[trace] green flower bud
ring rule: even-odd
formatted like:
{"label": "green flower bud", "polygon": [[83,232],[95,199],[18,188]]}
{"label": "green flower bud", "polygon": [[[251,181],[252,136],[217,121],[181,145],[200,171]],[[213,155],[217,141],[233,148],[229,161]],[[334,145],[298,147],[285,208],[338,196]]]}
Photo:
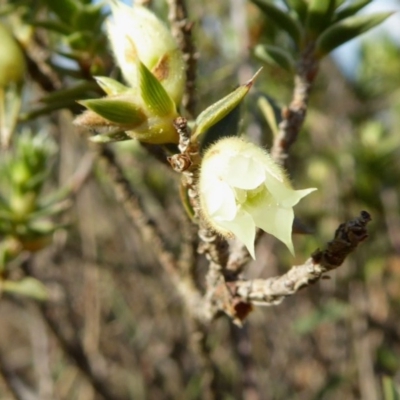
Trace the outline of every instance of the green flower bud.
{"label": "green flower bud", "polygon": [[108,23],[108,36],[117,62],[125,79],[133,89],[138,88],[140,84],[140,61],[146,66],[162,85],[175,104],[179,104],[182,98],[186,77],[183,56],[176,43],[171,33],[163,23],[151,12],[142,6],[136,5],[130,7],[119,1],[113,0],[111,6],[114,21]]}
{"label": "green flower bud", "polygon": [[12,83],[20,84],[23,80],[26,69],[26,65],[24,56],[18,44],[9,31],[4,25],[0,24],[0,87],[4,87]]}

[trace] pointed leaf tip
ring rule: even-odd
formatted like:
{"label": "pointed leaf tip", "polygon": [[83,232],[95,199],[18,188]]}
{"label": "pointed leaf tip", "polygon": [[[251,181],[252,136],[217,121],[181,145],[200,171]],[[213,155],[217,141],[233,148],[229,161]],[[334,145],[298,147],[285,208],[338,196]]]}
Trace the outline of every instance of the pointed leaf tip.
{"label": "pointed leaf tip", "polygon": [[196,121],[192,136],[192,141],[198,140],[199,136],[207,131],[212,126],[218,122],[234,109],[243,99],[249,91],[260,72],[261,72],[262,68],[260,68],[251,79],[220,100],[210,106],[201,112]]}
{"label": "pointed leaf tip", "polygon": [[107,120],[117,124],[131,127],[139,125],[146,120],[146,116],[137,105],[125,98],[106,98],[99,99],[90,99],[77,102],[96,113]]}
{"label": "pointed leaf tip", "polygon": [[293,71],[294,67],[294,61],[290,53],[283,49],[276,46],[268,45],[262,45],[260,44],[255,47],[254,51],[254,55],[259,59],[264,62],[271,64],[280,66],[283,69],[287,71]]}
{"label": "pointed leaf tip", "polygon": [[293,18],[290,15],[286,10],[286,12],[273,4],[273,3],[267,0],[252,0],[252,2],[258,6],[265,14],[268,18],[287,33],[298,46],[301,40],[302,32],[299,23]]}
{"label": "pointed leaf tip", "polygon": [[103,91],[108,95],[115,95],[120,94],[130,89],[126,86],[115,80],[114,79],[102,76],[95,76],[94,78]]}
{"label": "pointed leaf tip", "polygon": [[248,80],[244,85],[245,86],[246,86],[250,89],[259,75],[263,69],[263,67],[260,67],[253,76],[253,77]]}
{"label": "pointed leaf tip", "polygon": [[144,101],[144,102],[153,113],[158,116],[166,116],[175,112],[176,109],[175,104],[162,85],[146,66],[140,62],[140,81],[141,95]]}
{"label": "pointed leaf tip", "polygon": [[320,35],[316,42],[316,52],[320,59],[338,47],[362,34],[378,25],[391,16],[395,12],[382,12],[373,14],[356,16],[346,18],[336,23],[330,27]]}

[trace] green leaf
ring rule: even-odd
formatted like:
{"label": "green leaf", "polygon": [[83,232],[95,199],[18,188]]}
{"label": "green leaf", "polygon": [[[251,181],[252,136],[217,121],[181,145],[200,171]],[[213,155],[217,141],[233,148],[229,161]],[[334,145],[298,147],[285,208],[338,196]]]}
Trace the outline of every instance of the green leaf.
{"label": "green leaf", "polygon": [[129,89],[128,87],[113,79],[107,77],[99,76],[95,76],[94,78],[98,84],[107,95],[115,95],[120,94],[128,90]]}
{"label": "green leaf", "polygon": [[400,393],[399,389],[395,384],[392,378],[388,377],[389,376],[384,376],[382,379],[383,392],[384,396],[383,395],[384,400],[400,400]]}
{"label": "green leaf", "polygon": [[341,6],[346,0],[336,0],[335,3],[335,8],[337,8]]}
{"label": "green leaf", "polygon": [[98,134],[89,138],[89,140],[95,143],[103,143],[101,144],[112,142],[121,141],[132,140],[132,139],[129,135],[122,131],[118,130],[114,130],[112,131]]}
{"label": "green leaf", "polygon": [[181,184],[179,188],[179,192],[181,201],[185,211],[186,211],[187,215],[190,219],[190,220],[194,222],[195,220],[195,213],[191,204],[191,200],[189,196],[187,187],[185,185]]}
{"label": "green leaf", "polygon": [[46,21],[34,21],[30,24],[36,27],[40,27],[51,31],[59,33],[63,35],[67,35],[71,33],[71,31],[72,27],[60,21],[44,20]]}
{"label": "green leaf", "polygon": [[76,108],[75,112],[79,112],[78,107],[75,100],[60,100],[60,101],[49,103],[45,106],[26,113],[21,113],[19,117],[19,121],[27,121],[52,112],[64,108],[72,109]]}
{"label": "green leaf", "polygon": [[80,104],[93,111],[102,117],[114,123],[131,127],[131,128],[139,125],[146,120],[146,116],[138,106],[134,103],[124,99],[112,98],[104,98],[100,99],[91,99],[77,102]]}
{"label": "green leaf", "polygon": [[159,116],[166,116],[175,112],[176,109],[174,101],[170,97],[162,85],[146,66],[140,62],[139,72],[140,76],[140,81],[141,95],[143,100],[146,105],[154,115]]}
{"label": "green leaf", "polygon": [[306,31],[315,37],[320,33],[329,27],[335,7],[335,0],[311,0],[308,9],[307,17],[306,22]]}
{"label": "green leaf", "polygon": [[241,112],[241,105],[240,103],[234,108],[226,115],[219,121],[214,125],[210,127],[207,132],[203,135],[201,143],[201,150],[206,149],[212,144],[225,137],[236,136],[239,134],[239,128]]}
{"label": "green leaf", "polygon": [[45,0],[45,3],[50,10],[55,13],[60,20],[69,25],[73,25],[71,24],[77,12],[79,11],[81,6],[77,0],[61,0],[63,1],[57,0],[58,1],[50,0]]}
{"label": "green leaf", "polygon": [[334,18],[335,22],[354,15],[363,8],[370,3],[371,3],[372,0],[358,0],[351,3],[345,7],[340,10],[336,12]]}
{"label": "green leaf", "polygon": [[48,297],[48,293],[47,289],[43,283],[36,279],[31,277],[27,277],[17,281],[13,281],[7,280],[0,283],[1,288],[4,293],[21,295],[35,299],[41,301],[45,301]]}
{"label": "green leaf", "polygon": [[297,21],[293,18],[286,12],[277,7],[273,4],[267,0],[252,0],[266,15],[272,21],[282,29],[289,34],[289,35],[298,46],[302,35],[301,29]]}
{"label": "green leaf", "polygon": [[194,129],[192,135],[192,141],[196,140],[202,134],[232,111],[243,99],[249,91],[253,84],[255,79],[261,70],[259,70],[250,81],[240,86],[235,90],[223,98],[207,108],[197,117]]}
{"label": "green leaf", "polygon": [[268,45],[257,45],[254,50],[254,53],[256,57],[265,62],[271,64],[271,63],[277,65],[286,70],[290,72],[294,70],[294,61],[289,52],[283,49],[276,46]]}
{"label": "green leaf", "polygon": [[96,31],[100,28],[101,24],[106,17],[107,16],[101,12],[104,6],[100,1],[98,4],[90,4],[83,7],[76,13],[72,22],[74,28],[78,30],[87,30]]}
{"label": "green leaf", "polygon": [[351,40],[378,25],[394,13],[392,12],[383,12],[370,15],[366,15],[350,17],[336,23],[321,34],[316,43],[316,49],[317,55],[321,58],[329,53],[341,45]]}
{"label": "green leaf", "polygon": [[74,101],[79,99],[83,97],[87,97],[90,94],[94,94],[98,93],[98,88],[94,81],[83,81],[78,83],[73,86],[55,91],[44,97],[41,100],[42,103],[50,104],[54,104],[54,102],[64,102],[73,100]]}
{"label": "green leaf", "polygon": [[288,6],[288,8],[294,10],[298,16],[298,17],[300,21],[304,21],[306,20],[308,5],[306,1],[304,0],[286,0],[285,2]]}
{"label": "green leaf", "polygon": [[279,124],[281,120],[281,111],[274,100],[270,98],[266,95],[261,95],[257,100],[257,105],[259,108],[275,138],[279,133]]}

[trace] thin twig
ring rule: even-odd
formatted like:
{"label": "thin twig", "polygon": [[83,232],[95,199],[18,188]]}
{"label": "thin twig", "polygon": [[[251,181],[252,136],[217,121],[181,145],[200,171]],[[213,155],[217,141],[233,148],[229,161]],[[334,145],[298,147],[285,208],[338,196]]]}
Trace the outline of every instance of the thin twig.
{"label": "thin twig", "polygon": [[188,20],[187,8],[184,0],[168,0],[169,10],[169,21],[170,19],[172,33],[177,41],[178,45],[182,52],[186,63],[186,84],[185,91],[182,103],[186,110],[193,116],[195,115],[196,100],[195,91],[196,79],[197,55],[192,36],[193,23]]}
{"label": "thin twig", "polygon": [[194,281],[190,279],[191,274],[180,271],[178,261],[175,256],[169,249],[161,233],[155,223],[147,216],[142,207],[141,200],[131,186],[111,149],[104,146],[99,147],[99,155],[104,164],[109,177],[111,181],[118,199],[124,207],[128,215],[134,224],[139,230],[144,240],[152,246],[153,251],[157,256],[159,262],[175,286],[178,292],[182,297],[187,310],[199,321],[207,321],[211,319],[209,309],[203,306],[201,299],[201,294]]}
{"label": "thin twig", "polygon": [[134,224],[140,231],[144,240],[152,245],[153,253],[157,255],[158,260],[166,272],[172,276],[177,274],[177,261],[173,253],[168,250],[165,242],[157,227],[149,217],[145,214],[139,197],[134,191],[126,177],[112,150],[105,146],[99,147],[99,156],[105,167],[112,184],[118,200],[124,207],[128,215]]}
{"label": "thin twig", "polygon": [[[96,392],[106,400],[126,400],[125,397],[116,393],[111,389],[111,385],[104,379],[104,376],[100,376],[97,372],[95,367],[90,361],[84,350],[83,345],[76,335],[73,339],[68,338],[65,332],[61,327],[60,322],[54,313],[54,310],[50,302],[41,303],[37,306],[43,319],[47,326],[53,334],[65,355],[69,357],[88,380]],[[34,277],[38,279],[32,267],[32,257],[27,257],[22,264],[21,267],[26,275]]]}
{"label": "thin twig", "polygon": [[350,299],[355,311],[351,319],[351,325],[353,337],[353,341],[354,355],[357,367],[360,395],[363,400],[377,400],[380,398],[378,386],[374,369],[374,361],[377,348],[372,345],[371,336],[368,332],[368,320],[366,316],[368,308],[368,302],[361,283],[357,283],[353,282],[350,288]]}
{"label": "thin twig", "polygon": [[2,354],[2,351],[0,351],[0,374],[3,378],[8,388],[16,400],[39,400],[38,396],[34,392],[31,388],[28,387],[26,383],[22,381],[22,379],[17,376],[12,369],[8,364],[5,358]]}
{"label": "thin twig", "polygon": [[292,99],[289,106],[282,111],[282,120],[279,125],[279,132],[274,141],[271,153],[274,160],[279,164],[287,167],[287,162],[289,155],[289,150],[297,138],[305,119],[308,105],[308,101],[313,82],[317,74],[318,68],[318,63],[315,57],[314,46],[314,42],[310,43],[303,52],[300,58],[296,69],[295,84]]}
{"label": "thin twig", "polygon": [[207,400],[219,400],[220,394],[218,387],[218,383],[220,380],[220,372],[212,358],[210,347],[207,342],[208,333],[208,329],[206,325],[200,322],[195,319],[191,319],[192,326],[191,327],[192,332],[191,339],[191,344],[192,348],[195,353],[200,364],[201,370],[202,399]]}
{"label": "thin twig", "polygon": [[240,376],[242,383],[242,394],[241,398],[248,400],[258,400],[262,399],[257,382],[256,366],[254,361],[251,341],[249,335],[249,327],[247,324],[241,328],[233,324],[231,324],[230,330],[234,345],[233,348],[241,368]]}
{"label": "thin twig", "polygon": [[[267,279],[243,280],[238,280],[230,282],[223,282],[214,290],[214,297],[210,300],[214,306],[226,300],[223,290],[227,286],[231,294],[231,310],[234,309],[234,314],[228,314],[233,318],[236,323],[240,323],[247,315],[251,310],[252,305],[276,305],[281,303],[285,298],[294,294],[301,289],[314,283],[320,279],[324,274],[339,267],[350,253],[355,250],[359,243],[368,238],[366,226],[370,220],[370,216],[367,212],[363,211],[360,216],[339,226],[332,241],[328,242],[324,250],[316,250],[306,262],[302,265],[292,267],[288,272],[281,276]],[[219,312],[218,308],[214,307],[214,313]],[[223,311],[227,312],[225,308]]]}

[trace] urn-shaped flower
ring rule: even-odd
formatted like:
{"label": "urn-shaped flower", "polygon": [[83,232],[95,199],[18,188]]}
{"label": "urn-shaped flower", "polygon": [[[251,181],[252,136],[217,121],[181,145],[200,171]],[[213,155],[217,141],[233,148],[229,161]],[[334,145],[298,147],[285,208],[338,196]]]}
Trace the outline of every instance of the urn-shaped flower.
{"label": "urn-shaped flower", "polygon": [[236,137],[229,137],[221,140],[211,146],[206,152],[202,161],[199,179],[199,187],[200,207],[202,215],[212,229],[226,237],[235,236],[244,243],[252,257],[255,258],[255,242],[256,228],[260,228],[285,243],[289,250],[294,253],[291,234],[294,217],[293,207],[304,197],[316,189],[294,190],[283,169],[275,163],[266,151],[253,144]]}

